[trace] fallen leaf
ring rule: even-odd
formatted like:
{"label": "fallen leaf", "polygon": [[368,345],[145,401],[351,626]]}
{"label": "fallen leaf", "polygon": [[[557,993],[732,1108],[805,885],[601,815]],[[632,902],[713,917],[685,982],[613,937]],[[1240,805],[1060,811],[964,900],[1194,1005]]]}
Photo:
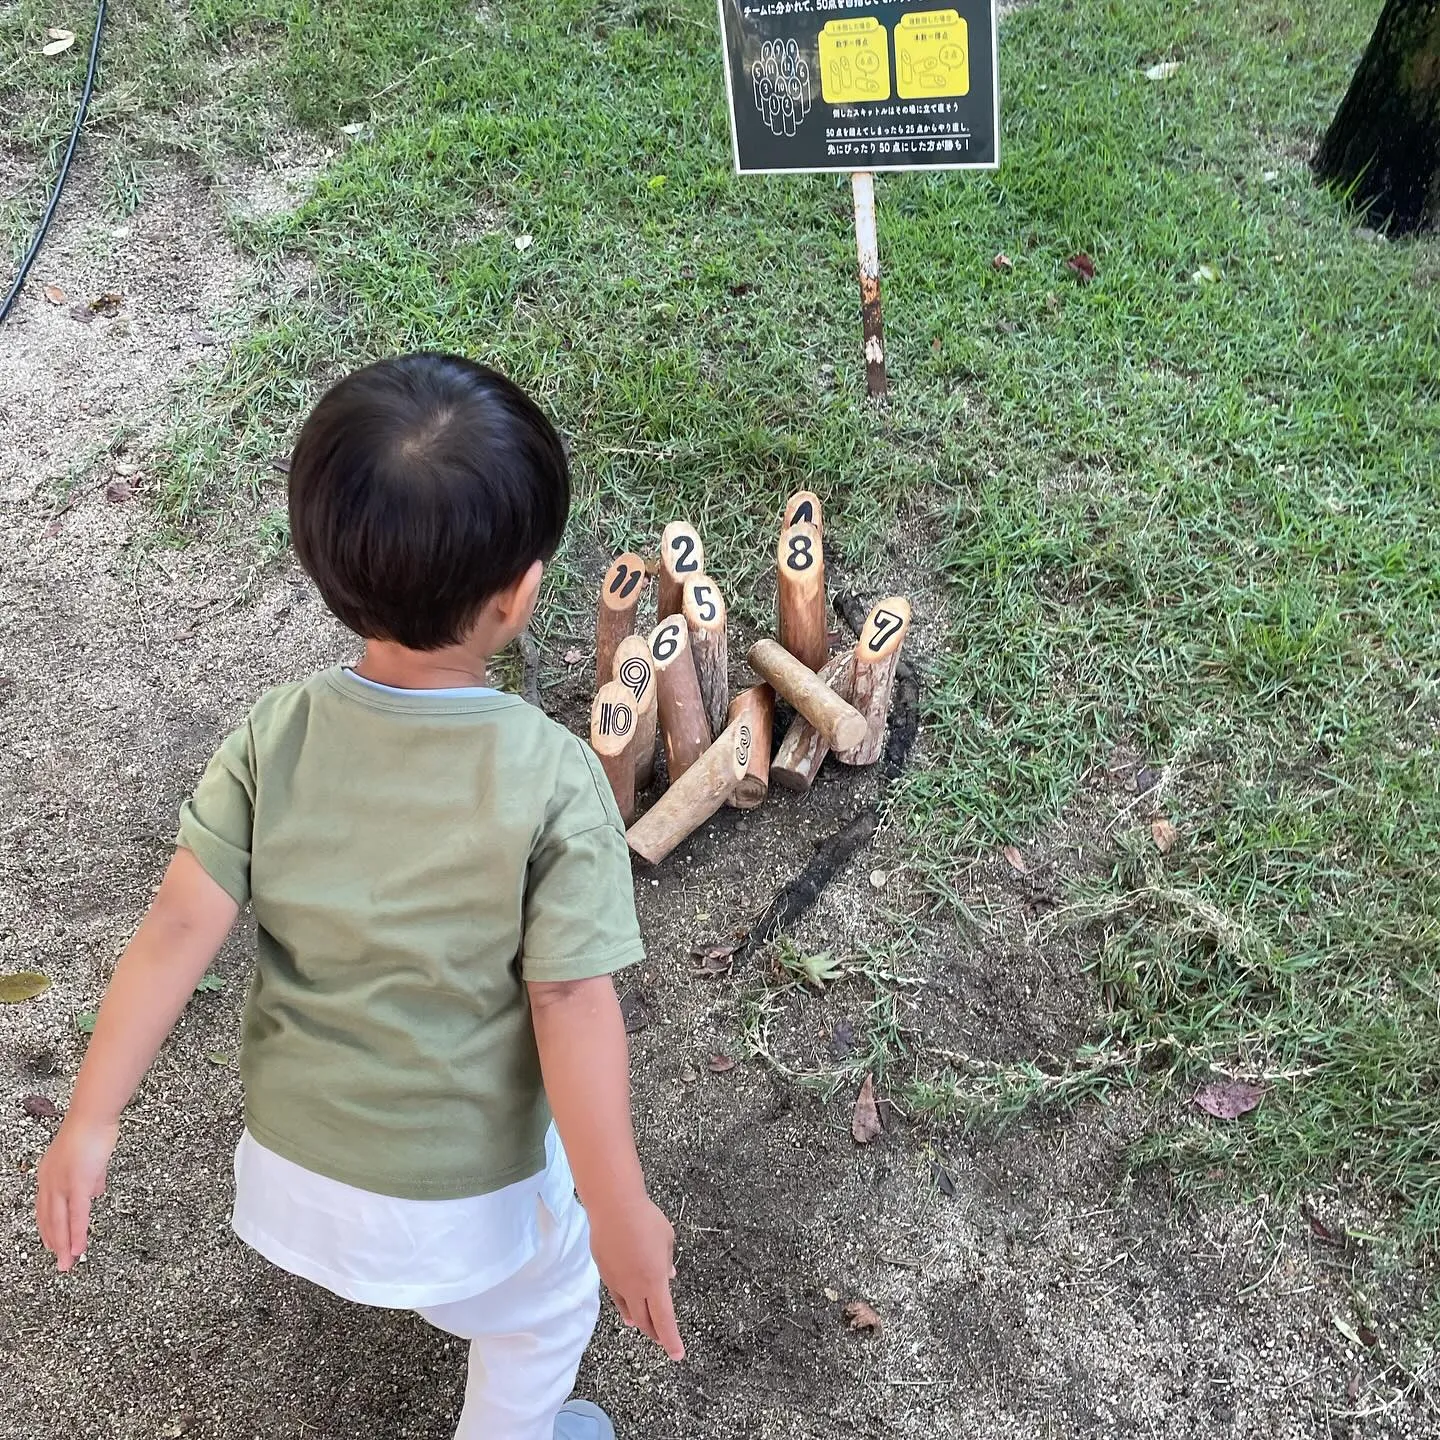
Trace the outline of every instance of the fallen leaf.
{"label": "fallen leaf", "polygon": [[67,303],[68,297],[65,291],[59,285],[48,284],[43,287],[44,298],[52,305],[59,306]]}
{"label": "fallen leaf", "polygon": [[729,293],[732,297],[739,298],[751,292],[754,288],[752,284],[745,282],[740,282],[728,286]]}
{"label": "fallen leaf", "polygon": [[1011,867],[1020,874],[1028,874],[1028,866],[1019,848],[1012,844],[1002,847],[1002,854]]}
{"label": "fallen leaf", "polygon": [[1211,264],[1206,263],[1199,266],[1190,279],[1196,284],[1211,284],[1218,283],[1222,278],[1220,270]]}
{"label": "fallen leaf", "polygon": [[1159,818],[1152,823],[1151,830],[1153,841],[1160,853],[1168,855],[1173,849],[1178,837],[1178,832],[1173,824],[1167,819]]}
{"label": "fallen leaf", "polygon": [[581,662],[584,657],[584,652],[577,647],[572,647],[566,651],[562,658],[565,665],[569,666],[573,666]]}
{"label": "fallen leaf", "polygon": [[1151,81],[1161,81],[1169,78],[1178,72],[1181,68],[1180,62],[1170,61],[1164,61],[1156,64],[1146,69],[1144,73],[1146,78]]}
{"label": "fallen leaf", "polygon": [[36,1094],[24,1096],[21,1103],[25,1113],[33,1118],[42,1119],[49,1119],[58,1118],[60,1112],[54,1103],[47,1097]]}
{"label": "fallen leaf", "polygon": [[47,38],[52,40],[65,39],[75,39],[74,33],[66,29],[59,27],[48,27],[46,31]]}
{"label": "fallen leaf", "polygon": [[684,1084],[693,1084],[699,1077],[698,1072],[693,1065],[687,1064],[682,1067],[679,1077]]}
{"label": "fallen leaf", "polygon": [[1362,1321],[1357,1328],[1357,1333],[1362,1344],[1369,1348],[1374,1348],[1379,1342],[1378,1334],[1367,1324]]}
{"label": "fallen leaf", "polygon": [[862,1144],[871,1143],[884,1132],[874,1097],[872,1076],[867,1074],[857,1097],[852,1123],[852,1135],[856,1142]]}
{"label": "fallen leaf", "polygon": [[877,1334],[882,1328],[883,1322],[879,1315],[867,1302],[860,1300],[853,1300],[846,1305],[844,1313],[849,1329],[856,1331],[864,1331]]}
{"label": "fallen leaf", "polygon": [[825,1297],[829,1302],[834,1303],[838,1302],[840,1298],[839,1292],[827,1287],[822,1291]]}
{"label": "fallen leaf", "polygon": [[51,983],[48,977],[42,973],[26,971],[0,975],[0,1002],[9,1004],[18,1003],[34,998],[43,993],[49,988]]}
{"label": "fallen leaf", "polygon": [[74,1025],[78,1033],[85,1035],[93,1033],[98,1017],[97,1012],[78,1012],[74,1017]]}
{"label": "fallen leaf", "polygon": [[1360,1381],[1358,1372],[1351,1372],[1347,1378],[1346,1391],[1348,1399],[1353,1402],[1358,1399],[1360,1390]]}
{"label": "fallen leaf", "polygon": [[956,1194],[956,1188],[954,1180],[946,1168],[938,1163],[932,1163],[931,1172],[931,1177],[942,1194],[949,1198],[954,1198]]}
{"label": "fallen leaf", "polygon": [[124,479],[116,479],[107,484],[104,494],[107,501],[117,504],[125,502],[132,498],[135,492],[132,484]]}
{"label": "fallen leaf", "polygon": [[52,37],[42,48],[42,55],[49,57],[56,56],[70,49],[75,43],[75,36],[71,32],[52,29],[46,32]]}
{"label": "fallen leaf", "polygon": [[1346,1244],[1346,1236],[1330,1227],[1309,1205],[1302,1205],[1302,1210],[1313,1234],[1325,1243],[1341,1248]]}
{"label": "fallen leaf", "polygon": [[736,1062],[733,1058],[721,1053],[711,1054],[708,1060],[708,1069],[715,1074],[725,1074],[736,1068]]}
{"label": "fallen leaf", "polygon": [[836,1023],[831,1032],[829,1042],[830,1053],[836,1060],[844,1060],[856,1049],[857,1038],[854,1026],[850,1021],[842,1019]]}
{"label": "fallen leaf", "polygon": [[106,318],[112,318],[117,315],[124,301],[124,296],[117,292],[105,292],[91,301],[89,307],[94,314]]}
{"label": "fallen leaf", "polygon": [[1257,1108],[1265,1093],[1263,1087],[1237,1080],[1221,1080],[1202,1085],[1193,1098],[1193,1103],[1204,1112],[1218,1119],[1233,1120]]}
{"label": "fallen leaf", "polygon": [[1357,1346],[1364,1345],[1360,1336],[1352,1325],[1337,1315],[1332,1317],[1335,1328],[1348,1340]]}
{"label": "fallen leaf", "polygon": [[1065,263],[1067,268],[1075,275],[1081,284],[1086,284],[1094,280],[1097,272],[1095,262],[1086,252],[1080,252],[1068,258]]}
{"label": "fallen leaf", "polygon": [[524,252],[533,246],[534,242],[534,237],[529,234],[523,234],[515,238],[514,244],[517,251]]}
{"label": "fallen leaf", "polygon": [[211,992],[223,990],[226,983],[223,977],[212,973],[207,973],[201,977],[195,986],[196,992]]}
{"label": "fallen leaf", "polygon": [[620,1005],[626,1033],[631,1034],[638,1033],[646,1029],[652,1023],[653,1017],[648,1006],[638,990],[631,989],[624,992],[620,999]]}
{"label": "fallen leaf", "polygon": [[1143,794],[1154,788],[1160,781],[1163,773],[1149,766],[1142,766],[1135,776],[1135,789],[1137,794]]}
{"label": "fallen leaf", "polygon": [[932,353],[938,356],[943,352],[943,343],[940,337],[932,337],[931,347]]}
{"label": "fallen leaf", "polygon": [[367,127],[367,122],[356,121],[348,123],[340,127],[340,133],[348,135],[357,135],[363,132]]}
{"label": "fallen leaf", "polygon": [[78,303],[70,307],[70,317],[80,323],[87,324],[92,323],[95,317],[87,304]]}
{"label": "fallen leaf", "polygon": [[214,1051],[206,1052],[206,1059],[212,1064],[218,1067],[228,1067],[230,1063],[230,1059],[228,1055],[222,1052]]}
{"label": "fallen leaf", "polygon": [[1013,271],[1013,262],[1007,254],[1000,252],[993,257],[991,264],[995,271],[1003,273],[1009,273]]}
{"label": "fallen leaf", "polygon": [[693,947],[691,953],[696,961],[696,970],[703,975],[713,977],[727,974],[731,968],[735,951],[737,947],[733,944],[719,943],[704,947]]}

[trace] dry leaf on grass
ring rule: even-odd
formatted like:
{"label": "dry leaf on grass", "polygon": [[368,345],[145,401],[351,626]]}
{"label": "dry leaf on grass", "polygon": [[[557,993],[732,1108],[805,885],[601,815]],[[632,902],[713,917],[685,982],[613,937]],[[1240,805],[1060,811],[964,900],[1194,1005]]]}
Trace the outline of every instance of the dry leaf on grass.
{"label": "dry leaf on grass", "polygon": [[515,248],[519,251],[524,252],[533,246],[534,242],[534,237],[529,234],[523,234],[515,238],[514,242]]}
{"label": "dry leaf on grass", "polygon": [[0,1002],[9,1004],[18,1003],[34,998],[43,993],[50,987],[50,979],[42,973],[26,971],[0,975]]}
{"label": "dry leaf on grass", "polygon": [[24,1096],[21,1103],[25,1113],[33,1118],[42,1119],[49,1119],[58,1118],[60,1112],[53,1102],[47,1097],[36,1094]]}
{"label": "dry leaf on grass", "polygon": [[123,503],[131,499],[135,493],[134,486],[128,481],[124,479],[117,479],[107,484],[104,492],[106,500],[115,504]]}
{"label": "dry leaf on grass", "polygon": [[1181,67],[1180,62],[1172,61],[1164,61],[1156,64],[1146,69],[1144,73],[1146,78],[1151,81],[1161,81],[1169,78],[1178,72]]}
{"label": "dry leaf on grass", "polygon": [[56,56],[70,49],[75,43],[76,37],[73,32],[56,27],[52,27],[46,30],[48,41],[42,48],[42,55],[49,57]]}
{"label": "dry leaf on grass", "polygon": [[1079,252],[1071,256],[1065,263],[1067,268],[1075,275],[1081,284],[1087,284],[1095,279],[1097,271],[1095,263],[1091,257],[1085,252]]}
{"label": "dry leaf on grass", "polygon": [[883,1323],[881,1317],[866,1301],[854,1300],[846,1305],[844,1313],[849,1330],[877,1333],[882,1329]]}
{"label": "dry leaf on grass", "polygon": [[117,315],[124,301],[124,296],[118,292],[106,292],[90,301],[89,307],[94,314],[106,318],[112,318]]}
{"label": "dry leaf on grass", "polygon": [[1159,818],[1152,823],[1151,830],[1153,841],[1160,853],[1168,855],[1173,849],[1178,837],[1178,833],[1175,826],[1167,819]]}
{"label": "dry leaf on grass", "polygon": [[719,943],[706,946],[696,946],[692,948],[691,954],[696,963],[696,971],[702,975],[712,977],[724,975],[730,971],[737,946],[733,944]]}
{"label": "dry leaf on grass", "polygon": [[66,292],[59,285],[48,284],[43,287],[42,292],[46,301],[52,305],[59,306],[66,304],[68,299]]}
{"label": "dry leaf on grass", "polygon": [[711,1054],[708,1060],[708,1069],[715,1074],[724,1074],[736,1069],[736,1062],[733,1058],[721,1053]]}
{"label": "dry leaf on grass", "polygon": [[1202,1085],[1193,1098],[1193,1103],[1204,1112],[1218,1119],[1233,1120],[1257,1108],[1265,1093],[1263,1087],[1238,1080],[1221,1080]]}
{"label": "dry leaf on grass", "polygon": [[1222,277],[1219,269],[1215,266],[1207,263],[1200,265],[1192,275],[1192,283],[1199,285],[1206,285],[1218,283]]}
{"label": "dry leaf on grass", "polygon": [[1013,271],[1013,262],[1007,254],[1000,252],[994,256],[991,263],[994,270],[1003,273],[1009,273]]}
{"label": "dry leaf on grass", "polygon": [[1002,854],[1011,867],[1020,874],[1028,874],[1028,866],[1020,850],[1015,845],[1005,845],[1002,850]]}
{"label": "dry leaf on grass", "polygon": [[852,1136],[859,1144],[868,1144],[884,1133],[874,1096],[872,1075],[867,1074],[857,1097],[852,1123]]}

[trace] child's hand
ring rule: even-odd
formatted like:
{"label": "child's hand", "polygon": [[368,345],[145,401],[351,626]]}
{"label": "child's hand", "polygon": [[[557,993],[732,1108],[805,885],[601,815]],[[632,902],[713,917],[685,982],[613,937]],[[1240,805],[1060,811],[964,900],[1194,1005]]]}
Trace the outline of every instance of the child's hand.
{"label": "child's hand", "polygon": [[600,1274],[626,1324],[637,1327],[664,1349],[672,1360],[682,1361],[685,1353],[675,1320],[670,1284],[676,1273],[673,1265],[674,1231],[665,1214],[646,1196],[636,1204],[610,1211],[591,1211],[592,1251]]}
{"label": "child's hand", "polygon": [[87,1122],[66,1118],[38,1167],[37,1219],[43,1243],[56,1257],[59,1271],[66,1272],[85,1253],[92,1200],[104,1193],[108,1163],[118,1136],[118,1122]]}

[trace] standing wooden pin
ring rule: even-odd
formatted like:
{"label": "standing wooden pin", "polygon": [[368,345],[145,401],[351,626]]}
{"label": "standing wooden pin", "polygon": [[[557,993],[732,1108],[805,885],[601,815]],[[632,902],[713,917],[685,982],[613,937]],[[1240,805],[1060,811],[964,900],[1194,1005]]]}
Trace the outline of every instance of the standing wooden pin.
{"label": "standing wooden pin", "polygon": [[866,738],[867,729],[865,717],[838,695],[834,690],[775,641],[764,639],[753,645],[747,656],[751,667],[823,734],[830,745],[838,750],[856,747]]}
{"label": "standing wooden pin", "polygon": [[822,508],[820,498],[813,492],[803,490],[795,493],[787,501],[783,512],[782,531],[799,522],[814,525],[822,540],[824,530]]}
{"label": "standing wooden pin", "polygon": [[876,604],[871,610],[855,648],[853,705],[866,718],[867,730],[864,739],[850,748],[836,746],[836,758],[846,765],[869,765],[879,759],[884,746],[895,676],[903,643],[911,623],[911,605],[902,597],[889,597]]}
{"label": "standing wooden pin", "polygon": [[674,615],[661,622],[650,635],[649,644],[654,665],[659,723],[665,750],[669,780],[672,786],[711,744],[712,736],[696,673],[687,627],[683,615]]}
{"label": "standing wooden pin", "polygon": [[627,831],[626,841],[634,852],[654,865],[664,859],[678,844],[718,811],[740,784],[748,766],[753,745],[753,735],[749,724],[743,719],[731,724],[692,767]]}
{"label": "standing wooden pin", "polygon": [[707,575],[688,578],[683,588],[683,613],[689,633],[695,668],[711,732],[717,735],[725,728],[729,701],[728,672],[727,610],[718,586]]}
{"label": "standing wooden pin", "polygon": [[627,825],[633,820],[636,808],[634,743],[636,736],[637,713],[632,692],[622,682],[612,681],[601,686],[592,705],[591,718],[591,747],[599,758],[609,781],[622,819]]}
{"label": "standing wooden pin", "polygon": [[657,619],[661,621],[682,611],[684,582],[692,576],[703,574],[704,552],[698,533],[692,525],[675,520],[665,527],[661,537],[661,546]]}
{"label": "standing wooden pin", "polygon": [[[831,747],[825,736],[802,714],[797,713],[770,765],[770,780],[791,792],[804,793],[810,789]],[[816,676],[847,702],[852,698],[855,659],[852,650],[834,656]]]}
{"label": "standing wooden pin", "polygon": [[742,719],[750,725],[752,732],[750,755],[745,774],[736,790],[726,803],[737,809],[752,809],[760,805],[768,795],[775,702],[775,694],[769,685],[762,684],[743,691],[729,705],[728,724]]}
{"label": "standing wooden pin", "polygon": [[640,636],[630,635],[621,642],[615,653],[613,678],[623,683],[632,694],[637,713],[636,736],[634,746],[636,792],[646,790],[654,780],[657,716],[657,699],[653,663],[647,641]]}
{"label": "standing wooden pin", "polygon": [[828,619],[825,595],[825,570],[821,532],[815,524],[800,522],[785,528],[780,537],[777,555],[778,636],[781,645],[813,672],[825,666],[829,656]]}
{"label": "standing wooden pin", "polygon": [[637,609],[646,580],[644,561],[640,556],[627,552],[614,559],[601,584],[596,621],[596,684],[601,687],[611,679],[614,654],[620,642],[634,631]]}

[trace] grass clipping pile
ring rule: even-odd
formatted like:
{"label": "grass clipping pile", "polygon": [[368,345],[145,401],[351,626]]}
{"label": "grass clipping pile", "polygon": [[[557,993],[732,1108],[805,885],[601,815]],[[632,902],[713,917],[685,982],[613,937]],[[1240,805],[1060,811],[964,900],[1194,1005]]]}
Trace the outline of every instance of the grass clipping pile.
{"label": "grass clipping pile", "polygon": [[[905,597],[885,597],[867,611],[850,595],[836,596],[836,609],[855,634],[855,643],[831,654],[821,501],[808,490],[791,496],[784,509],[777,548],[777,635],[756,639],[746,657],[759,682],[733,696],[729,692],[729,627],[722,589],[708,570],[703,542],[693,525],[675,520],[663,530],[657,562],[628,551],[613,560],[601,583],[597,606],[595,694],[590,717],[590,741],[609,779],[632,852],[648,864],[658,865],[724,805],[750,810],[763,804],[772,783],[797,793],[808,792],[828,755],[851,767],[882,765],[882,791],[823,844],[795,880],[779,893],[744,943],[764,943],[809,907],[832,875],[875,833],[884,786],[900,771],[916,733],[917,688],[913,669],[901,655],[912,617]],[[652,587],[656,593],[656,623],[645,639],[636,633],[643,599]]]}

